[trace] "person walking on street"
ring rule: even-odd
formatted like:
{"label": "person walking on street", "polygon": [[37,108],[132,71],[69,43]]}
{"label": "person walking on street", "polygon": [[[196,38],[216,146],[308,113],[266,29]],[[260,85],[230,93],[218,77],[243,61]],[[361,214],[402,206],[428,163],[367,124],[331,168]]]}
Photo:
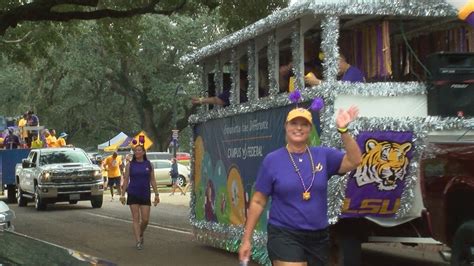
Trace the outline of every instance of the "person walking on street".
{"label": "person walking on street", "polygon": [[[160,200],[154,175],[153,167],[151,163],[147,158],[145,148],[141,145],[134,146],[134,154],[132,160],[126,165],[123,181],[124,181],[123,188],[120,199],[121,203],[129,205],[133,221],[133,230],[136,243],[136,248],[139,250],[143,249],[144,239],[144,233],[147,227],[149,221],[151,201],[150,184],[153,189],[155,195],[154,198],[154,207],[160,202]],[[125,198],[125,191],[127,191],[127,198]]]}
{"label": "person walking on street", "polygon": [[171,163],[172,161],[170,175],[171,175],[172,183],[172,190],[170,194],[170,196],[174,195],[174,194],[177,188],[178,189],[180,190],[182,195],[185,195],[185,193],[182,188],[177,182],[179,175],[177,162],[176,158],[172,158]]}
{"label": "person walking on street", "polygon": [[251,253],[251,242],[253,231],[267,203],[268,196],[272,198],[271,207],[267,227],[268,240],[267,245],[268,254],[273,265],[287,265],[298,266],[327,265],[329,254],[329,237],[327,207],[327,192],[328,180],[331,176],[348,172],[356,168],[361,161],[361,152],[356,142],[348,132],[348,124],[355,120],[358,114],[358,107],[352,106],[347,110],[340,109],[336,117],[336,125],[345,149],[345,153],[331,147],[307,147],[312,126],[312,113],[303,108],[295,108],[289,112],[284,126],[286,134],[287,145],[268,154],[264,159],[260,167],[255,186],[255,192],[252,197],[247,215],[244,233],[239,250],[239,258],[243,263],[249,260]]}
{"label": "person walking on street", "polygon": [[121,183],[120,185],[122,175],[121,174],[121,170],[122,160],[120,156],[117,155],[119,154],[115,151],[112,155],[106,158],[103,162],[104,167],[107,169],[108,186],[110,189],[111,197],[111,201],[115,200],[114,199],[114,186],[116,187],[118,196],[119,195],[121,195]]}

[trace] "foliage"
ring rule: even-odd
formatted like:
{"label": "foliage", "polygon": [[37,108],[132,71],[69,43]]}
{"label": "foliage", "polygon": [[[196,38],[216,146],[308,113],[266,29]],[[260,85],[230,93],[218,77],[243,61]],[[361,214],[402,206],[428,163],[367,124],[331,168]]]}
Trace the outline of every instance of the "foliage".
{"label": "foliage", "polygon": [[226,19],[227,23],[227,28],[231,31],[235,31],[255,22],[260,19],[265,17],[269,15],[274,11],[288,6],[288,0],[272,0],[262,1],[240,0],[220,0],[219,11],[222,17]]}
{"label": "foliage", "polygon": [[[18,113],[18,109],[22,110],[27,108],[23,103],[27,101],[26,100],[28,93],[31,84],[29,79],[24,79],[21,77],[29,75],[29,70],[23,66],[11,63],[6,56],[0,56],[0,67],[3,71],[0,71],[0,91],[2,95],[1,100],[1,104],[2,114],[9,116],[16,116],[23,113]],[[7,88],[9,89],[2,89]]]}
{"label": "foliage", "polygon": [[[157,144],[156,149],[164,150],[170,140],[172,107],[175,103],[174,90],[178,84],[185,85],[188,94],[195,94],[199,84],[188,80],[190,75],[197,75],[198,71],[195,66],[181,66],[177,60],[190,50],[210,42],[219,30],[216,16],[197,16],[193,18],[182,16],[149,16],[121,20],[106,19],[96,22],[85,22],[63,25],[61,41],[47,43],[43,53],[26,63],[16,57],[3,56],[1,63],[3,69],[8,69],[0,74],[0,93],[10,96],[1,98],[1,113],[20,114],[29,109],[37,110],[43,124],[60,131],[68,132],[72,141],[84,146],[93,146],[121,131],[134,134],[142,129],[146,130]],[[190,100],[183,98],[177,105],[177,115],[180,129],[186,128],[190,108]],[[51,25],[54,29],[59,25]],[[9,100],[13,103],[8,105]]]}
{"label": "foliage", "polygon": [[80,1],[74,0],[44,0],[28,1],[8,0],[1,6],[0,19],[0,35],[3,35],[7,29],[11,27],[15,28],[19,24],[26,21],[63,21],[65,22],[73,20],[95,20],[108,17],[113,18],[125,18],[145,14],[159,14],[168,16],[182,8],[187,1],[180,1],[170,0],[162,2],[161,0],[137,0],[133,1],[127,0],[101,0],[84,0]]}
{"label": "foliage", "polygon": [[[200,69],[195,65],[184,66],[179,64],[180,57],[217,39],[228,33],[223,23],[235,28],[258,19],[246,13],[241,20],[234,18],[243,7],[256,2],[248,0],[242,1],[242,5],[235,8],[226,1],[216,0],[190,0],[176,15],[142,15],[122,19],[106,18],[95,20],[75,20],[66,22],[42,21],[23,21],[14,28],[10,27],[0,39],[0,94],[0,114],[19,115],[31,108],[38,113],[42,125],[69,133],[69,140],[80,147],[93,147],[121,131],[131,135],[144,128],[155,143],[154,150],[165,150],[170,141],[173,124],[173,108],[176,107],[177,128],[184,131],[180,142],[182,150],[189,150],[190,129],[187,125],[187,119],[192,110],[189,98],[200,90]],[[98,2],[96,9],[107,8],[123,10],[149,4],[149,0],[132,1],[128,0],[94,0]],[[10,10],[29,3],[52,2],[48,0],[28,1],[24,0],[9,0],[0,2],[0,23],[4,14]],[[63,5],[54,9],[63,12],[89,11],[95,8],[85,6]],[[159,10],[168,10],[182,2],[178,0],[168,0],[159,2]],[[261,12],[252,12],[255,16],[269,13],[272,7],[259,2],[253,8],[264,8]],[[175,89],[181,84],[189,95],[182,97],[175,97]]]}

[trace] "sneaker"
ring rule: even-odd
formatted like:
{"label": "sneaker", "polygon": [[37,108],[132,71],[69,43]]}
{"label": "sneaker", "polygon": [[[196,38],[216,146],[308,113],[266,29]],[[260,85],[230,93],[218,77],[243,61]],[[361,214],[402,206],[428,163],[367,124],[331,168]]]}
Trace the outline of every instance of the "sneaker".
{"label": "sneaker", "polygon": [[140,241],[138,242],[137,242],[136,246],[137,250],[142,250],[143,249],[143,245]]}
{"label": "sneaker", "polygon": [[113,196],[110,201],[113,202],[114,200]]}
{"label": "sneaker", "polygon": [[142,245],[142,247],[144,243],[144,239],[143,235],[141,236],[140,237],[140,242]]}

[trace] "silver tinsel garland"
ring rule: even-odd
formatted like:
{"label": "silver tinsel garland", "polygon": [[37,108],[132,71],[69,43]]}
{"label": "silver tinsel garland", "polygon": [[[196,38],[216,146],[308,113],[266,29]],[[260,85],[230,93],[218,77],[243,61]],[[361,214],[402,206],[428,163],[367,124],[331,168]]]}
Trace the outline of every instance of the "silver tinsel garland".
{"label": "silver tinsel garland", "polygon": [[214,77],[214,81],[216,93],[216,95],[218,95],[223,92],[223,76],[222,63],[220,59],[217,59],[216,61],[214,73],[215,73]]}
{"label": "silver tinsel garland", "polygon": [[337,76],[339,69],[339,48],[338,44],[339,34],[339,18],[335,16],[327,16],[322,22],[322,39],[321,48],[325,56],[323,64],[324,73],[324,77],[326,82],[332,82],[336,81]]}
{"label": "silver tinsel garland", "polygon": [[270,36],[268,40],[268,44],[267,55],[269,68],[268,66],[269,91],[269,95],[273,96],[278,94],[279,92],[278,81],[276,77],[277,77],[277,73],[276,72],[279,67],[277,64],[278,49],[278,45],[276,39],[276,35],[275,30]]}
{"label": "silver tinsel garland", "polygon": [[292,65],[293,71],[295,78],[295,84],[293,84],[295,89],[300,89],[304,88],[304,71],[303,58],[300,47],[301,43],[301,37],[300,27],[301,25],[299,20],[294,23],[292,27],[291,42]]}
{"label": "silver tinsel garland", "polygon": [[232,82],[230,96],[230,103],[231,105],[235,105],[240,103],[240,64],[239,59],[237,55],[236,49],[232,49],[231,54],[231,80]]}
{"label": "silver tinsel garland", "polygon": [[258,95],[256,91],[258,89],[257,78],[256,74],[258,70],[257,69],[256,46],[254,45],[256,45],[254,40],[253,40],[249,42],[247,56],[248,54],[248,80],[247,97],[249,102],[254,101],[255,101],[256,95]]}
{"label": "silver tinsel garland", "polygon": [[[207,68],[208,67],[206,63],[203,62],[201,65],[201,81],[204,88],[207,88],[209,87],[208,77]],[[204,113],[208,111],[209,107],[208,105],[201,105],[198,110],[198,113]],[[208,91],[207,89],[205,90],[201,90],[199,96],[205,98],[209,96]]]}
{"label": "silver tinsel garland", "polygon": [[438,0],[415,1],[395,0],[389,0],[382,2],[362,2],[358,1],[358,3],[351,2],[336,4],[324,4],[314,1],[304,1],[288,8],[277,11],[265,18],[260,20],[253,24],[236,32],[225,38],[217,41],[210,45],[196,51],[181,58],[181,62],[185,64],[194,63],[206,58],[217,54],[225,50],[230,49],[280,26],[298,18],[305,14],[338,15],[380,15],[422,17],[447,17],[445,16],[457,17],[457,10],[453,7],[444,1]]}

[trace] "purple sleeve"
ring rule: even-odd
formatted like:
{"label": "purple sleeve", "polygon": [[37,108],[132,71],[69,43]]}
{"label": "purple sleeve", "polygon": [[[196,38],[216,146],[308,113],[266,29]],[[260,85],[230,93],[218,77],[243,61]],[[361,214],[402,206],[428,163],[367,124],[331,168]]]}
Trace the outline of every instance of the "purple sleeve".
{"label": "purple sleeve", "polygon": [[35,115],[32,116],[33,123],[32,121],[32,126],[38,126],[39,122],[39,118]]}
{"label": "purple sleeve", "polygon": [[224,101],[224,106],[229,106],[230,104],[230,99],[229,101],[230,95],[230,91],[228,90],[224,90],[222,93],[217,96],[217,97],[223,101]]}
{"label": "purple sleeve", "polygon": [[342,78],[342,81],[346,81],[355,83],[356,82],[363,82],[365,81],[364,74],[357,68],[353,66],[350,66],[350,67],[346,72]]}
{"label": "purple sleeve", "polygon": [[273,178],[270,172],[270,168],[268,167],[269,163],[269,159],[267,155],[262,163],[260,167],[256,181],[255,188],[255,190],[260,192],[266,195],[267,196],[271,195],[273,191]]}
{"label": "purple sleeve", "polygon": [[345,153],[337,149],[333,148],[326,147],[324,148],[323,148],[326,155],[326,164],[328,177],[338,174],[343,158],[345,154]]}

